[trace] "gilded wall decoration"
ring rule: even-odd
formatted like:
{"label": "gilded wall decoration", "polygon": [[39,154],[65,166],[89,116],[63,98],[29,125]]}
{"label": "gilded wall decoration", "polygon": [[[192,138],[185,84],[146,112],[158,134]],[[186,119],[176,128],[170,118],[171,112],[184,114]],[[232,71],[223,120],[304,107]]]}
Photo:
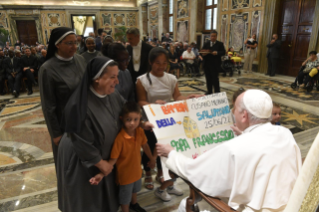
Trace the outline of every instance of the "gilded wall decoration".
{"label": "gilded wall decoration", "polygon": [[221,10],[224,11],[228,11],[228,0],[222,0]]}
{"label": "gilded wall decoration", "polygon": [[253,0],[253,7],[261,7],[262,5],[262,0]]}
{"label": "gilded wall decoration", "polygon": [[188,42],[189,36],[188,38],[189,32],[189,26],[188,21],[181,21],[177,22],[177,40],[180,42]]}
{"label": "gilded wall decoration", "polygon": [[162,9],[163,15],[163,32],[166,33],[164,32],[169,32],[169,9],[167,5],[163,5]]}
{"label": "gilded wall decoration", "polygon": [[158,33],[158,26],[156,25],[152,25],[151,27],[150,25],[151,31],[150,35],[153,39],[155,37],[159,38]]}
{"label": "gilded wall decoration", "polygon": [[143,30],[143,35],[146,35],[148,32],[148,23],[147,12],[142,11],[144,12],[142,12],[142,16]]}
{"label": "gilded wall decoration", "polygon": [[31,10],[17,10],[14,12],[18,15],[32,15],[33,13],[33,11]]}
{"label": "gilded wall decoration", "polygon": [[126,14],[127,16],[126,15],[127,21],[127,26],[136,26],[137,24],[136,14],[134,13],[130,13]]}
{"label": "gilded wall decoration", "polygon": [[235,51],[239,51],[240,49],[244,48],[244,40],[247,36],[248,26],[248,17],[249,13],[244,13],[236,15],[236,14],[231,15],[230,34],[229,43],[229,47],[233,47]]}
{"label": "gilded wall decoration", "polygon": [[150,10],[150,23],[151,25],[158,24],[158,8],[156,7],[151,7]]}
{"label": "gilded wall decoration", "polygon": [[101,17],[102,15],[102,22],[101,22],[103,26],[110,26],[111,25],[112,15],[109,13],[102,13]]}
{"label": "gilded wall decoration", "polygon": [[125,26],[125,14],[114,14],[113,17],[114,17],[113,22],[114,26]]}
{"label": "gilded wall decoration", "polygon": [[222,14],[221,21],[221,27],[220,32],[221,36],[220,38],[221,42],[226,43],[227,39],[226,41],[227,37],[227,32],[228,26],[227,24],[228,16],[229,15],[225,14],[223,16]]}
{"label": "gilded wall decoration", "polygon": [[45,31],[45,37],[46,43],[49,43],[49,39],[50,35],[49,34],[48,29],[43,30]]}
{"label": "gilded wall decoration", "polygon": [[62,26],[66,26],[66,17],[65,19],[66,14],[64,13],[62,13],[61,16],[61,20],[62,24],[61,22]]}
{"label": "gilded wall decoration", "polygon": [[13,10],[7,10],[7,14],[15,14],[15,11]]}
{"label": "gilded wall decoration", "polygon": [[236,9],[249,8],[249,0],[232,0],[232,5],[231,5],[233,10]]}
{"label": "gilded wall decoration", "polygon": [[177,16],[178,20],[180,18],[188,17],[189,16],[188,5],[188,0],[178,0],[177,3]]}
{"label": "gilded wall decoration", "polygon": [[38,10],[33,10],[33,14],[40,14],[40,11]]}
{"label": "gilded wall decoration", "polygon": [[61,26],[60,14],[54,13],[50,13],[46,15],[48,15],[49,22],[48,20],[48,26],[51,27],[57,27]]}
{"label": "gilded wall decoration", "polygon": [[8,28],[8,25],[6,15],[4,12],[0,12],[0,27]]}
{"label": "gilded wall decoration", "polygon": [[46,18],[46,14],[41,14],[42,23],[43,27],[46,27],[47,25]]}
{"label": "gilded wall decoration", "polygon": [[255,11],[253,12],[252,13],[251,26],[251,30],[250,35],[256,34],[257,39],[258,41],[260,28],[261,15],[261,11]]}

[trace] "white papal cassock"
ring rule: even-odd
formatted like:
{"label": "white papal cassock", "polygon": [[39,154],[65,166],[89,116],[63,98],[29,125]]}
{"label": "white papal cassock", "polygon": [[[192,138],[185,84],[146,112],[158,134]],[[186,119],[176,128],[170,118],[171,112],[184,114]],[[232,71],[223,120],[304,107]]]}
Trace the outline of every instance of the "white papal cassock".
{"label": "white papal cassock", "polygon": [[[181,177],[189,181],[196,187],[209,196],[218,197],[229,197],[228,205],[237,210],[246,211],[282,211],[287,203],[300,170],[301,170],[301,157],[300,150],[296,143],[292,134],[289,130],[281,126],[276,126],[269,123],[252,126],[248,128],[239,136],[206,152],[194,160],[186,157],[180,154],[175,151],[171,151],[166,162],[167,167]],[[242,210],[239,208],[246,208]]]}

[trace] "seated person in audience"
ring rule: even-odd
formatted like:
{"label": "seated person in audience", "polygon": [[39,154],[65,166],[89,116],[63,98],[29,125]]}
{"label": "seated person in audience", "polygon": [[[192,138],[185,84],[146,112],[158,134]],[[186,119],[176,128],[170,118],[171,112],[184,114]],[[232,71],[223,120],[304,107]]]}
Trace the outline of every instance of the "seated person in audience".
{"label": "seated person in audience", "polygon": [[170,68],[169,73],[172,73],[172,75],[175,70],[176,74],[175,74],[177,78],[179,78],[181,67],[178,63],[178,55],[176,51],[175,44],[174,46],[172,42],[170,45],[169,56]]}
{"label": "seated person in audience", "polygon": [[33,55],[31,55],[31,51],[29,47],[25,47],[25,55],[21,57],[21,63],[22,71],[23,75],[27,78],[27,83],[28,95],[31,95],[33,92],[32,88],[32,84],[37,85],[37,83],[35,80],[35,76],[37,76],[37,57]]}
{"label": "seated person in audience", "polygon": [[[205,152],[195,159],[189,158],[177,151],[168,144],[164,145],[158,143],[156,149],[159,156],[167,157],[165,163],[169,170],[191,183],[198,189],[205,194],[212,197],[224,198],[228,198],[228,205],[232,208],[238,211],[253,212],[281,212],[285,210],[287,204],[300,171],[302,167],[300,150],[290,130],[281,126],[275,126],[270,123],[273,105],[271,97],[266,92],[259,90],[247,90],[236,99],[234,111],[237,126],[243,133],[241,135],[219,145]],[[185,211],[185,205],[180,207],[179,212]]]}
{"label": "seated person in audience", "polygon": [[11,50],[9,50],[9,57],[5,58],[4,62],[3,63],[6,74],[8,81],[9,87],[13,95],[17,98],[19,95],[20,89],[21,79],[23,75],[21,68],[22,68],[21,63],[21,59],[17,57],[14,57],[14,52]]}
{"label": "seated person in audience", "polygon": [[15,57],[21,58],[21,51],[19,50],[15,50],[14,53],[15,53]]}
{"label": "seated person in audience", "polygon": [[192,48],[193,47],[189,46],[186,51],[183,52],[182,57],[188,67],[193,68],[195,69],[195,73],[198,74],[199,74],[198,67],[198,65],[197,67],[194,61],[196,58],[195,54],[192,52]]}
{"label": "seated person in audience", "polygon": [[[123,127],[115,139],[109,161],[110,164],[114,166],[116,163],[117,169],[117,183],[119,186],[119,202],[121,206],[122,212],[129,212],[130,210],[138,212],[147,212],[142,208],[141,208],[137,202],[137,192],[139,192],[141,188],[141,179],[142,175],[141,164],[141,154],[140,149],[143,148],[143,150],[150,160],[148,166],[153,169],[155,166],[155,161],[147,141],[144,131],[140,126],[140,121],[142,117],[142,112],[140,106],[134,102],[127,102],[123,107],[120,117]],[[101,181],[104,176],[102,172],[89,180],[92,185],[96,185]]]}
{"label": "seated person in audience", "polygon": [[38,57],[38,55],[36,49],[39,47],[32,47],[30,48],[31,52],[31,55],[36,57],[37,59]]}
{"label": "seated person in audience", "polygon": [[233,47],[231,47],[228,49],[228,53],[227,53],[229,58],[233,61],[234,64],[239,65],[240,65],[240,64],[242,60],[239,56],[238,58],[236,53],[237,52],[235,52]]}
{"label": "seated person in audience", "polygon": [[200,65],[203,60],[202,56],[199,54],[199,50],[196,44],[197,43],[192,42],[194,43],[191,43],[192,50],[194,53],[196,57],[195,61],[194,59],[195,64],[198,68],[199,71]]}
{"label": "seated person in audience", "polygon": [[316,56],[317,52],[315,51],[311,51],[309,54],[309,58],[307,58],[307,60],[302,63],[302,66],[299,72],[297,77],[298,81],[298,85],[301,87],[306,87],[307,85],[314,76],[318,73],[319,65],[319,58]]}
{"label": "seated person in audience", "polygon": [[46,59],[47,51],[43,49],[41,51],[41,56],[38,58],[37,67],[38,65],[37,69],[40,70],[40,68],[45,61]]}
{"label": "seated person in audience", "polygon": [[274,125],[280,125],[281,113],[281,108],[279,104],[278,103],[274,103],[273,101],[272,117],[271,123]]}

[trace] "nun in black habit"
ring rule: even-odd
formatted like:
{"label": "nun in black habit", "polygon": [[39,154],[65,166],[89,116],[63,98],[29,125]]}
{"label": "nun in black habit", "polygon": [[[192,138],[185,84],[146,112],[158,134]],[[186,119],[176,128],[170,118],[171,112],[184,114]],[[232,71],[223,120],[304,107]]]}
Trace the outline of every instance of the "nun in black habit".
{"label": "nun in black habit", "polygon": [[66,27],[60,27],[52,30],[49,42],[49,45],[45,63],[41,67],[39,73],[39,84],[42,108],[46,123],[51,137],[54,160],[56,165],[58,145],[61,138],[64,133],[60,126],[62,113],[69,98],[81,80],[84,73],[86,64],[84,59],[82,56],[75,54],[77,49],[75,32],[71,29]]}
{"label": "nun in black habit", "polygon": [[[118,67],[117,63],[106,57],[96,57],[89,62],[81,83],[74,92],[66,105],[62,120],[62,126],[66,133],[62,138],[59,146],[57,170],[58,186],[58,201],[59,209],[64,212],[116,212],[119,206],[118,199],[118,191],[115,180],[115,171],[111,165],[106,161],[109,159],[113,143],[121,127],[119,116],[125,101],[115,88],[118,83]],[[103,173],[107,176],[96,186],[90,185],[89,180],[99,172]]]}

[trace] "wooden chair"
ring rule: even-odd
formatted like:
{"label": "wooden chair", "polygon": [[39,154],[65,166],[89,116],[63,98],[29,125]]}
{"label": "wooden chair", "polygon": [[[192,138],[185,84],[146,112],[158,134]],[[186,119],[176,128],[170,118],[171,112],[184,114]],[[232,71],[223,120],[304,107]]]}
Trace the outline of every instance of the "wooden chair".
{"label": "wooden chair", "polygon": [[[284,212],[312,212],[319,211],[318,207],[319,203],[319,156],[319,132],[310,149],[304,162],[301,170],[295,184],[293,190],[286,207]],[[200,196],[203,199],[210,205],[220,212],[232,212],[236,211],[229,206],[218,198],[212,197],[205,194],[198,189],[192,184],[186,180],[182,179],[189,185],[190,193],[189,198],[187,198],[186,205],[186,212],[200,212],[196,205]]]}

